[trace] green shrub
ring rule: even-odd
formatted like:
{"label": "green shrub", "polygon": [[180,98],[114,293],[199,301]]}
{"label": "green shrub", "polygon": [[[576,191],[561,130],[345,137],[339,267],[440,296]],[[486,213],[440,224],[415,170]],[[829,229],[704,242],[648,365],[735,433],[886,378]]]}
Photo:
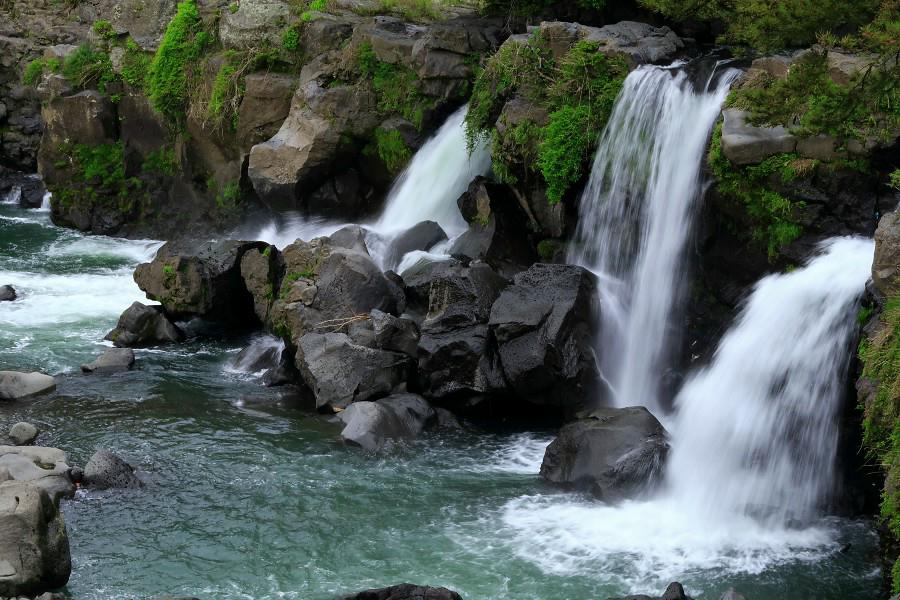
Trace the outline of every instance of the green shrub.
{"label": "green shrub", "polygon": [[188,84],[190,76],[189,71],[202,53],[204,47],[210,40],[210,36],[200,31],[201,20],[195,0],[184,0],[178,4],[177,12],[168,25],[157,51],[150,65],[147,80],[147,90],[149,98],[155,109],[172,123],[179,125],[183,123],[189,95]]}
{"label": "green shrub", "polygon": [[429,104],[417,88],[418,78],[415,72],[405,66],[388,63],[378,59],[370,43],[361,43],[357,50],[356,68],[361,76],[369,81],[376,95],[378,109],[384,114],[398,114],[415,125],[417,128],[421,128],[425,109]]}
{"label": "green shrub", "polygon": [[95,87],[101,92],[105,93],[107,84],[115,82],[118,78],[114,71],[108,54],[101,50],[93,48],[88,43],[80,46],[70,55],[65,59],[61,69],[62,73],[75,87],[82,88]]}
{"label": "green shrub", "polygon": [[[406,165],[412,157],[412,152],[407,146],[401,134],[396,130],[386,130],[378,127],[373,134],[374,152],[382,161],[388,170],[393,174],[400,172]],[[366,152],[371,152],[368,147]]]}
{"label": "green shrub", "polygon": [[718,191],[725,196],[742,203],[750,220],[754,227],[751,233],[752,239],[764,245],[771,261],[777,256],[779,248],[799,238],[803,231],[797,220],[797,212],[804,207],[804,203],[792,201],[767,187],[767,179],[775,174],[784,182],[789,182],[800,176],[808,175],[817,165],[816,161],[801,159],[794,154],[781,154],[770,157],[758,165],[735,167],[723,154],[721,144],[721,124],[717,124],[713,134],[708,159],[710,167],[716,178]]}
{"label": "green shrub", "polygon": [[239,5],[237,2],[233,2],[231,3],[230,3],[228,8],[230,13],[233,14],[237,13],[239,9]]}
{"label": "green shrub", "polygon": [[108,40],[116,38],[118,34],[117,34],[110,21],[101,19],[94,22],[92,26],[92,30],[99,38]]}
{"label": "green shrub", "polygon": [[25,85],[34,86],[39,82],[44,72],[45,66],[45,61],[42,59],[35,59],[28,63],[23,73],[22,81]]}
{"label": "green shrub", "polygon": [[66,146],[63,150],[70,158],[70,162],[66,165],[71,174],[65,186],[57,187],[51,190],[62,206],[91,206],[99,204],[114,208],[124,214],[130,214],[145,196],[142,192],[143,184],[138,178],[126,176],[124,157],[124,150],[122,142],[94,146],[79,144]]}
{"label": "green shrub", "polygon": [[895,189],[900,190],[900,169],[896,169],[890,173],[889,178],[889,185]]}
{"label": "green shrub", "polygon": [[282,42],[282,46],[286,51],[294,52],[298,50],[300,46],[300,34],[299,29],[295,26],[290,26],[283,31],[281,40]]}
{"label": "green shrub", "polygon": [[125,52],[122,60],[121,77],[130,86],[141,89],[145,86],[151,59],[133,39],[129,38],[125,44]]}
{"label": "green shrub", "polygon": [[147,154],[142,166],[142,172],[168,176],[173,176],[179,171],[179,165],[175,153],[174,148],[169,147],[165,147]]}

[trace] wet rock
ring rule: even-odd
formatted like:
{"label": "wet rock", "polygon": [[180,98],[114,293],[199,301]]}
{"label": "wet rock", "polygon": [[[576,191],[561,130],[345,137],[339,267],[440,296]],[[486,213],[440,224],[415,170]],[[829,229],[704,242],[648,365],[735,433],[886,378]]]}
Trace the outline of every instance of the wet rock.
{"label": "wet rock", "polygon": [[29,445],[35,441],[38,435],[38,430],[33,424],[25,422],[18,422],[11,427],[8,434],[10,439],[15,445],[20,446]]}
{"label": "wet rock", "polygon": [[133,467],[111,452],[100,449],[92,456],[84,468],[83,482],[86,486],[96,489],[121,488],[132,488],[141,487],[141,483],[134,473]]}
{"label": "wet rock", "polygon": [[643,407],[611,408],[595,409],[580,419],[564,426],[557,437],[547,448],[540,470],[541,478],[568,487],[588,490],[603,501],[612,502],[634,497],[658,483],[662,475],[663,465],[669,450],[666,431],[655,417]]}
{"label": "wet rock", "polygon": [[874,284],[878,291],[886,297],[891,298],[900,295],[900,209],[884,215],[881,219],[875,233],[875,254],[872,271]]}
{"label": "wet rock", "polygon": [[134,351],[129,348],[109,348],[102,355],[92,362],[81,366],[81,370],[86,373],[107,374],[131,369],[135,361]]}
{"label": "wet rock", "polygon": [[734,588],[730,588],[722,594],[719,600],[746,600],[745,596],[738,592]]}
{"label": "wet rock", "polygon": [[53,501],[57,502],[64,497],[71,497],[75,492],[74,486],[68,476],[70,468],[64,451],[54,448],[35,446],[0,446],[0,469],[6,473],[6,480],[28,483],[37,487],[47,492]]}
{"label": "wet rock", "polygon": [[16,400],[52,391],[56,388],[55,379],[51,376],[36,372],[26,373],[11,371],[0,371],[0,400]]}
{"label": "wet rock", "polygon": [[405,583],[384,588],[367,590],[340,597],[338,600],[463,600],[459,594],[443,587],[435,588]]}
{"label": "wet rock", "polygon": [[57,505],[46,491],[29,483],[7,482],[0,485],[0,596],[34,596],[46,590],[62,587],[68,580],[71,570],[71,563],[68,539],[63,518]]}
{"label": "wet rock", "polygon": [[241,259],[249,250],[266,248],[267,244],[260,242],[249,242],[233,240],[215,241],[192,247],[185,243],[166,243],[151,262],[138,265],[134,273],[135,281],[148,297],[161,303],[166,314],[178,318],[203,317],[215,320],[225,320],[237,324],[256,321],[253,298],[247,290],[241,272]]}
{"label": "wet rock", "polygon": [[0,302],[5,301],[13,301],[17,299],[17,294],[14,288],[10,285],[2,285],[0,288]]}
{"label": "wet rock", "polygon": [[439,224],[433,221],[423,221],[395,237],[388,247],[385,264],[391,267],[396,267],[407,253],[418,250],[428,250],[437,244],[448,239],[446,234]]}
{"label": "wet rock", "polygon": [[794,152],[797,147],[797,138],[782,126],[772,127],[755,127],[746,123],[748,112],[736,109],[724,109],[723,114],[724,119],[722,129],[722,151],[726,158],[736,165],[756,164],[775,154]]}
{"label": "wet rock", "polygon": [[140,347],[181,341],[184,336],[180,329],[171,322],[163,312],[161,307],[145,305],[139,302],[134,302],[119,318],[116,328],[109,332],[104,339],[111,341],[118,347]]}
{"label": "wet rock", "polygon": [[392,440],[415,438],[428,428],[438,424],[436,411],[422,398],[414,394],[396,394],[374,402],[365,401],[353,403],[345,410],[338,414],[338,419],[346,425],[341,434],[343,441],[359,446],[368,451],[376,451],[382,448]]}
{"label": "wet rock", "polygon": [[351,403],[389,395],[394,392],[405,391],[413,363],[406,355],[357,345],[344,333],[307,333],[300,338],[296,358],[296,365],[304,380],[315,396],[317,408],[321,410],[346,407]]}
{"label": "wet rock", "polygon": [[268,320],[270,310],[274,300],[281,268],[281,254],[275,246],[267,246],[262,249],[254,248],[246,251],[241,259],[240,270],[244,285],[253,298],[254,312],[259,320],[264,323]]}
{"label": "wet rock", "polygon": [[489,351],[489,333],[488,321],[491,306],[507,283],[485,263],[473,263],[470,267],[451,265],[430,272],[432,276],[429,281],[428,308],[422,324],[418,350],[420,385],[426,396],[438,398],[447,396],[480,394],[503,387],[502,376],[494,358]]}
{"label": "wet rock", "polygon": [[515,276],[513,284],[505,288],[491,308],[489,324],[497,341],[499,358],[506,380],[516,394],[533,402],[577,406],[596,395],[600,378],[593,342],[597,326],[596,277],[584,268],[570,265],[536,264]]}
{"label": "wet rock", "polygon": [[619,598],[611,598],[607,600],[692,600],[692,598],[686,595],[682,585],[677,582],[672,582],[667,587],[662,596],[657,597],[640,594],[641,595],[631,595]]}

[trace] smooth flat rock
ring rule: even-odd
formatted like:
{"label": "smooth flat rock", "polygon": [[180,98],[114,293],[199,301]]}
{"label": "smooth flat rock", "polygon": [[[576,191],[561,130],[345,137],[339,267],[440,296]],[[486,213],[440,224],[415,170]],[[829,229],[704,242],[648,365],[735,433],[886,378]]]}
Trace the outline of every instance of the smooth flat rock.
{"label": "smooth flat rock", "polygon": [[81,370],[86,373],[94,373],[101,374],[112,373],[131,369],[135,361],[134,351],[129,348],[109,348],[102,355],[92,362],[81,366]]}
{"label": "smooth flat rock", "polygon": [[9,433],[9,437],[15,445],[20,446],[29,445],[37,438],[38,430],[35,426],[30,423],[24,422],[18,422],[11,427]]}
{"label": "smooth flat rock", "polygon": [[13,371],[0,371],[0,400],[15,400],[48,392],[54,390],[56,386],[55,379],[51,376],[36,372],[29,373],[25,373]]}
{"label": "smooth flat rock", "polygon": [[797,138],[783,126],[769,127],[757,127],[747,124],[746,120],[748,113],[742,110],[734,109],[727,109],[723,111],[724,119],[722,129],[722,151],[726,158],[736,165],[756,164],[775,154],[794,152],[797,148]]}

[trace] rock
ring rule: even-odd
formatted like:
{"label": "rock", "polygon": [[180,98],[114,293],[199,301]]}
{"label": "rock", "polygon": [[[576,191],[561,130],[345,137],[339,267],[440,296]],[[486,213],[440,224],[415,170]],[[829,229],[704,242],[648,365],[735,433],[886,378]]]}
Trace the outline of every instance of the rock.
{"label": "rock", "polygon": [[343,442],[359,446],[365,450],[373,452],[381,449],[390,440],[401,438],[405,436],[406,432],[396,415],[391,409],[377,402],[363,401],[353,403],[345,410],[337,415],[345,425],[341,435]]}
{"label": "rock", "polygon": [[160,42],[162,35],[176,10],[177,0],[160,0],[148,3],[143,0],[100,0],[97,4],[98,15],[86,22],[93,21],[102,17],[108,18],[111,22],[116,33],[123,34],[128,33],[144,50],[155,50]]}
{"label": "rock", "polygon": [[15,445],[20,446],[28,445],[34,442],[38,435],[38,429],[30,423],[24,422],[18,422],[11,427],[9,431],[9,437]]}
{"label": "rock", "polygon": [[634,497],[651,488],[661,480],[663,465],[669,450],[666,431],[655,417],[643,407],[620,408],[604,408],[591,411],[587,416],[564,426],[557,437],[547,448],[540,470],[541,477],[551,482],[589,491],[608,503]]}
{"label": "rock", "polygon": [[766,73],[776,78],[782,79],[787,76],[790,65],[792,61],[792,57],[781,55],[774,55],[776,56],[761,57],[753,60],[751,64],[751,69],[757,69]]}
{"label": "rock", "polygon": [[249,242],[233,240],[224,240],[191,247],[186,243],[166,243],[151,262],[138,265],[134,273],[134,280],[150,299],[160,302],[166,314],[176,318],[203,317],[210,319],[226,320],[232,323],[246,323],[256,321],[253,298],[245,286],[241,271],[241,258],[252,249],[263,249],[268,246],[263,242]]}
{"label": "rock", "polygon": [[577,406],[596,396],[600,375],[598,371],[593,341],[597,325],[596,277],[584,268],[570,265],[536,264],[515,276],[513,285],[506,287],[491,308],[489,324],[497,341],[500,363],[508,383],[517,395],[532,402]]}
{"label": "rock", "polygon": [[328,241],[332,246],[369,254],[366,242],[367,231],[358,225],[348,225],[343,227],[328,237]]}
{"label": "rock", "polygon": [[140,481],[135,475],[133,467],[111,452],[101,449],[96,452],[90,459],[84,469],[83,481],[86,486],[97,489],[120,488],[134,488],[143,486]]}
{"label": "rock", "polygon": [[55,379],[51,376],[36,372],[26,373],[11,371],[0,371],[0,400],[16,400],[52,391],[56,388]]}
{"label": "rock", "polygon": [[827,52],[827,61],[829,76],[836,84],[846,86],[850,85],[855,75],[866,70],[871,66],[877,63],[878,59],[877,55],[853,54],[832,49]]}
{"label": "rock", "polygon": [[17,294],[14,288],[10,285],[2,285],[0,288],[0,301],[13,301],[17,299]]}
{"label": "rock", "polygon": [[245,49],[263,46],[270,46],[281,47],[281,36],[284,24],[290,16],[291,12],[289,3],[276,0],[241,0],[236,11],[222,10],[219,26],[219,39],[226,48]]}
{"label": "rock", "polygon": [[184,336],[180,329],[171,322],[163,312],[161,307],[145,305],[139,302],[134,302],[119,318],[116,328],[109,332],[104,339],[111,341],[118,347],[139,347],[180,341]]}
{"label": "rock", "polygon": [[746,124],[748,112],[736,109],[724,109],[723,114],[724,119],[722,129],[722,151],[726,158],[736,165],[756,164],[775,154],[794,152],[797,148],[797,138],[782,126],[770,127],[756,127]]}
{"label": "rock", "polygon": [[722,595],[719,600],[746,600],[745,596],[736,591],[733,587],[728,589]]}
{"label": "rock", "polygon": [[388,247],[384,265],[389,268],[395,268],[407,253],[418,250],[428,250],[437,244],[448,239],[446,234],[439,224],[433,221],[422,221],[392,239]]}
{"label": "rock", "polygon": [[419,338],[419,331],[414,321],[404,318],[399,318],[376,309],[370,312],[370,320],[372,328],[374,347],[385,350],[402,353],[414,358],[416,357]]}
{"label": "rock", "polygon": [[316,406],[321,410],[346,407],[351,403],[389,395],[394,392],[405,391],[412,365],[411,360],[406,355],[357,345],[344,333],[307,333],[300,338],[296,358],[296,365],[306,383],[312,390],[316,400]]}
{"label": "rock", "polygon": [[289,112],[292,98],[298,86],[298,79],[292,75],[267,72],[248,74],[245,78],[245,90],[238,114],[237,129],[237,136],[248,149],[254,145],[269,139],[277,133]]}
{"label": "rock", "polygon": [[340,597],[338,600],[463,600],[459,594],[443,587],[437,588],[421,586],[405,583],[385,588],[368,590]]}
{"label": "rock", "polygon": [[248,250],[241,259],[240,270],[244,285],[253,298],[254,312],[259,320],[264,323],[268,320],[269,312],[274,301],[278,280],[282,266],[280,253],[275,246],[267,246],[261,250],[256,248]]}
{"label": "rock", "polygon": [[800,156],[807,158],[829,162],[835,159],[837,155],[836,151],[837,141],[831,136],[821,134],[814,136],[798,138],[797,142],[796,151]]}
{"label": "rock", "polygon": [[102,355],[92,362],[81,366],[81,370],[86,373],[93,373],[104,374],[122,371],[131,369],[135,361],[134,351],[129,348],[109,348]]}
{"label": "rock", "polygon": [[692,598],[686,595],[682,585],[677,582],[672,582],[667,587],[662,596],[658,597],[653,597],[641,594],[637,595],[630,595],[626,597],[618,598],[611,598],[607,600],[692,600]]}
{"label": "rock", "polygon": [[489,352],[489,333],[488,321],[491,306],[507,283],[485,263],[473,263],[469,268],[454,264],[430,272],[428,311],[422,324],[418,352],[419,379],[426,396],[440,398],[455,395],[477,395],[504,387],[501,374],[494,358]]}
{"label": "rock", "polygon": [[46,491],[29,483],[15,482],[0,483],[0,596],[37,595],[48,589],[54,589],[66,585],[71,571],[71,563],[68,539],[63,518],[57,506]]}
{"label": "rock", "polygon": [[74,493],[75,489],[68,475],[70,470],[65,452],[55,448],[35,446],[0,446],[0,469],[6,473],[6,480],[29,483],[46,491],[54,502],[58,502],[62,497],[71,497]]}
{"label": "rock", "polygon": [[655,27],[645,23],[630,21],[623,21],[598,28],[575,23],[555,22],[543,22],[540,26],[541,34],[551,40],[550,45],[551,49],[558,58],[566,53],[571,45],[580,40],[600,43],[599,52],[607,55],[624,57],[632,66],[648,63],[668,63],[675,59],[684,47],[684,42],[668,27]]}
{"label": "rock", "polygon": [[900,293],[900,209],[883,215],[875,232],[875,253],[872,272],[874,285],[879,292],[887,298],[897,297]]}

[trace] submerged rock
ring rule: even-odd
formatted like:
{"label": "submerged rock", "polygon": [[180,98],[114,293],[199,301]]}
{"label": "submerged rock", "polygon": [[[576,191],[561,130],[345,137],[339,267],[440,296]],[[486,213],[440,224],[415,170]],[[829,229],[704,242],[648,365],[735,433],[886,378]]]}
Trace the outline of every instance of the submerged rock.
{"label": "submerged rock", "polygon": [[497,341],[499,358],[506,380],[516,394],[532,402],[572,406],[579,406],[588,399],[595,397],[600,378],[593,342],[598,312],[596,304],[596,277],[584,268],[570,265],[536,264],[515,276],[513,285],[506,287],[491,308],[489,324]]}
{"label": "submerged rock", "polygon": [[634,497],[659,483],[669,448],[666,431],[656,418],[644,407],[595,409],[583,418],[565,425],[546,450],[540,470],[541,477],[548,481],[570,487],[588,490],[603,501],[612,502]]}
{"label": "submerged rock", "polygon": [[71,570],[71,562],[68,538],[63,518],[58,507],[46,490],[30,483],[16,482],[0,483],[0,596],[12,597],[37,595],[47,590],[61,587],[67,583]]}
{"label": "submerged rock", "polygon": [[180,329],[172,323],[158,306],[148,306],[135,301],[119,318],[116,328],[111,331],[104,338],[113,342],[116,347],[139,347],[180,341],[184,336]]}
{"label": "submerged rock", "polygon": [[367,590],[340,597],[336,600],[462,600],[461,596],[457,593],[442,587],[436,588],[405,583],[384,588]]}
{"label": "submerged rock", "polygon": [[25,422],[18,422],[11,427],[9,431],[9,437],[15,445],[20,446],[28,445],[34,442],[38,435],[38,429],[33,424]]}
{"label": "submerged rock", "polygon": [[119,488],[134,488],[143,486],[134,473],[133,467],[111,452],[101,449],[92,456],[84,468],[83,481],[85,485],[96,489]]}
{"label": "submerged rock", "polygon": [[135,358],[134,351],[129,348],[109,348],[99,357],[92,362],[81,366],[81,370],[86,373],[94,373],[101,374],[112,373],[131,369],[135,362]]}
{"label": "submerged rock", "polygon": [[26,373],[11,371],[0,371],[0,400],[16,400],[52,391],[56,388],[56,384],[55,379],[51,376],[36,372]]}
{"label": "submerged rock", "polygon": [[17,293],[15,289],[10,285],[2,285],[0,288],[0,302],[5,301],[13,301],[17,299]]}

